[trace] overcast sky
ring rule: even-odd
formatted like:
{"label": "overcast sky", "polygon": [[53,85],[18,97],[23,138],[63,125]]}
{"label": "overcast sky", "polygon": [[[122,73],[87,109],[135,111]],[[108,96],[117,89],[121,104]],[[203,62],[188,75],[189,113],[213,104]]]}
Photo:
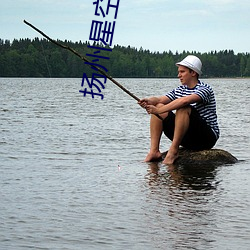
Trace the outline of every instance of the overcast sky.
{"label": "overcast sky", "polygon": [[[173,52],[186,50],[191,51],[207,52],[218,50],[232,49],[236,52],[250,52],[250,0],[185,0],[181,1],[171,0],[120,0],[120,2],[113,40],[113,45],[117,44],[125,46],[129,46],[162,52],[171,50]],[[27,20],[53,38],[63,40],[80,41],[88,41],[89,37],[92,20],[107,21],[113,21],[115,9],[111,7],[108,17],[104,18],[95,16],[95,0],[0,0],[1,5],[0,10],[0,38],[12,40],[12,39],[42,37],[39,34],[23,23],[23,19]],[[108,0],[103,0],[101,6],[106,10]],[[111,4],[116,4],[118,0],[111,0]]]}

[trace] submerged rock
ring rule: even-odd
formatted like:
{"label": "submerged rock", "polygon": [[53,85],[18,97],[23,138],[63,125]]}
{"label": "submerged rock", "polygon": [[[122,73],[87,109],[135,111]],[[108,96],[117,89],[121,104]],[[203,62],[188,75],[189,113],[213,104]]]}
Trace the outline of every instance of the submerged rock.
{"label": "submerged rock", "polygon": [[[189,165],[193,164],[198,165],[214,165],[231,164],[235,163],[239,160],[235,157],[233,155],[226,151],[221,149],[214,149],[198,151],[189,150],[181,148],[179,151],[179,158],[173,163],[176,165]],[[166,152],[162,154],[163,159],[166,156],[167,152]]]}

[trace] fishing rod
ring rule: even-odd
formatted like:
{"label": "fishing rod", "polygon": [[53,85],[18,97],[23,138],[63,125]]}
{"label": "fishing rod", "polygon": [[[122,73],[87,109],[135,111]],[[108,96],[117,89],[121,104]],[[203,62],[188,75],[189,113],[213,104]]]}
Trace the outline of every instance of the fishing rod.
{"label": "fishing rod", "polygon": [[[72,48],[68,46],[66,46],[51,38],[43,32],[30,23],[25,20],[24,19],[24,23],[29,26],[35,30],[51,42],[60,47],[64,49],[68,50],[77,56],[81,59],[86,62],[90,65],[91,63],[87,58],[81,55],[75,50]],[[117,86],[134,99],[138,102],[140,101],[140,99],[128,90],[113,78],[109,75],[103,70],[95,65],[91,65],[91,67],[93,67],[103,75],[111,81]],[[159,119],[163,120],[162,117],[157,114],[155,114]]]}

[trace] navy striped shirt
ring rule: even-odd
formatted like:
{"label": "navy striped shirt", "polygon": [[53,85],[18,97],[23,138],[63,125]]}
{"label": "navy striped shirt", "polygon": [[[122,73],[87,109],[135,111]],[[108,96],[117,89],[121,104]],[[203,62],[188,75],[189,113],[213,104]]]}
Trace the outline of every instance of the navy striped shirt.
{"label": "navy striped shirt", "polygon": [[208,85],[200,81],[198,81],[198,83],[195,87],[191,89],[186,86],[188,85],[182,85],[178,87],[165,95],[172,101],[181,97],[187,96],[192,94],[196,94],[200,97],[202,101],[198,103],[189,104],[192,106],[197,110],[203,120],[207,121],[206,122],[211,128],[215,134],[217,139],[219,138],[219,134],[220,134],[217,120],[216,107],[216,103],[214,94],[212,88]]}

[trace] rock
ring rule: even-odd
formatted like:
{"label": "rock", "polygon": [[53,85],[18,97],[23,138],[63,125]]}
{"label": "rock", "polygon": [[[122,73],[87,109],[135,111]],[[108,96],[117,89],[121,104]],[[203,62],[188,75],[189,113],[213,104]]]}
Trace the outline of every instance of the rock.
{"label": "rock", "polygon": [[[237,158],[233,156],[233,155],[226,151],[221,149],[214,149],[198,151],[189,150],[181,148],[179,152],[179,158],[173,163],[176,165],[212,165],[214,166],[226,164],[232,164],[238,162]],[[166,156],[167,152],[166,152],[162,154],[163,159]]]}

